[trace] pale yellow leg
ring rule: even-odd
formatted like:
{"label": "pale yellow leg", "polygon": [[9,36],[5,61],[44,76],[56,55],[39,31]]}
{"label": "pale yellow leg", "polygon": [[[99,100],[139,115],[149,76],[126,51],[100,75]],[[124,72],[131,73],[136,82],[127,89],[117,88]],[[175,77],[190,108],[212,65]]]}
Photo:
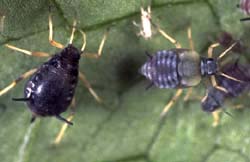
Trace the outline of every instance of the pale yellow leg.
{"label": "pale yellow leg", "polygon": [[65,47],[60,43],[59,43],[54,40],[53,39],[53,26],[52,17],[50,13],[49,16],[49,41],[51,45],[60,49],[63,49]]}
{"label": "pale yellow leg", "polygon": [[[59,132],[57,135],[57,136],[54,141],[53,144],[58,145],[61,141],[65,133],[66,129],[67,129],[69,124],[65,123],[64,123]],[[72,115],[74,114],[70,115],[67,119],[70,123],[73,119],[74,115]]]}
{"label": "pale yellow leg", "polygon": [[47,53],[43,52],[38,52],[36,51],[34,52],[26,50],[13,46],[14,45],[5,44],[5,47],[9,48],[16,51],[21,52],[27,55],[39,57],[49,57],[51,56]]}
{"label": "pale yellow leg", "polygon": [[188,101],[192,93],[193,88],[189,88],[184,98],[184,101]]}
{"label": "pale yellow leg", "polygon": [[213,49],[219,46],[221,44],[217,43],[213,43],[215,44],[210,45],[208,49],[208,58],[212,58],[213,54]]}
{"label": "pale yellow leg", "polygon": [[73,22],[72,34],[71,32],[71,34],[69,44],[72,44],[73,43],[74,35],[76,29],[76,25],[77,23],[75,19]]}
{"label": "pale yellow leg", "polygon": [[27,72],[23,74],[15,80],[9,85],[0,91],[0,96],[1,96],[6,93],[11,89],[16,86],[16,84],[22,80],[27,78],[33,74],[38,70],[36,69],[32,69]]}
{"label": "pale yellow leg", "polygon": [[91,85],[88,81],[85,76],[82,72],[79,72],[79,77],[81,81],[82,81],[85,86],[89,91],[93,97],[94,97],[97,102],[101,103],[102,101],[102,100],[93,89]]}
{"label": "pale yellow leg", "polygon": [[160,118],[163,118],[172,106],[177,100],[179,98],[183,91],[183,89],[178,89],[174,96],[173,97],[165,107],[164,107],[163,111],[162,111],[160,116],[162,117]]}
{"label": "pale yellow leg", "polygon": [[217,84],[215,76],[213,76],[215,75],[211,76],[211,80],[213,87],[214,87],[219,90],[224,91],[222,92],[228,93],[228,91],[223,87],[217,85],[219,84]]}
{"label": "pale yellow leg", "polygon": [[177,47],[175,48],[181,48],[181,47],[180,43],[175,40],[175,39],[170,36],[160,28],[158,26],[157,29],[161,35],[171,42],[173,44]]}
{"label": "pale yellow leg", "polygon": [[194,50],[194,44],[192,38],[191,26],[190,28],[189,26],[187,30],[188,36],[188,37],[190,48],[193,52]]}
{"label": "pale yellow leg", "polygon": [[[67,128],[68,128],[69,124],[65,123],[64,123],[61,128],[56,137],[53,143],[53,144],[57,145],[62,141],[62,137],[63,138]],[[73,120],[74,116],[75,110],[73,110],[75,107],[75,96],[72,101],[70,106],[72,110],[71,114],[67,119],[67,121],[71,122]]]}
{"label": "pale yellow leg", "polygon": [[226,55],[237,43],[236,41],[235,43],[234,43],[224,51],[219,55],[218,59],[220,59]]}
{"label": "pale yellow leg", "polygon": [[85,49],[86,45],[86,35],[81,29],[80,31],[83,37],[83,44],[81,50],[82,53]]}
{"label": "pale yellow leg", "polygon": [[213,122],[212,126],[215,127],[217,127],[219,124],[220,120],[220,116],[221,110],[217,110],[213,112],[212,111],[213,118]]}
{"label": "pale yellow leg", "polygon": [[83,57],[84,56],[89,58],[93,58],[97,59],[102,55],[102,51],[108,35],[109,31],[109,28],[104,34],[104,35],[99,46],[98,51],[97,53],[84,53]]}

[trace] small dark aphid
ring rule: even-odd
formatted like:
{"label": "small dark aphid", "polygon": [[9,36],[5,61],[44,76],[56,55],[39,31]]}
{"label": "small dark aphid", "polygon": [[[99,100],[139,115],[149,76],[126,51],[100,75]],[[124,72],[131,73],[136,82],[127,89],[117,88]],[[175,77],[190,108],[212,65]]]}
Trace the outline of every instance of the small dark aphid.
{"label": "small dark aphid", "polygon": [[223,32],[219,35],[218,40],[218,41],[222,47],[223,46],[224,48],[228,48],[235,42],[236,42],[235,46],[231,49],[232,52],[241,53],[245,52],[246,51],[246,47],[243,44],[241,40],[235,40],[231,34],[227,32]]}
{"label": "small dark aphid", "polygon": [[217,81],[218,85],[226,89],[227,93],[223,91],[217,89],[213,87],[208,88],[207,95],[203,98],[202,103],[202,109],[207,112],[213,112],[217,110],[222,106],[223,106],[224,100],[228,98],[232,98],[237,97],[245,91],[250,88],[250,72],[249,68],[246,67],[248,66],[237,64],[239,63],[234,63],[236,64],[229,64],[222,68],[222,72],[235,78],[242,81],[243,82],[237,82],[239,81],[232,80],[220,75],[216,76]]}
{"label": "small dark aphid", "polygon": [[203,111],[210,112],[212,112],[215,120],[214,121],[214,126],[218,125],[218,117],[217,110],[222,107],[226,99],[234,98],[237,97],[243,93],[250,89],[250,71],[249,66],[243,65],[241,65],[237,63],[233,64],[230,64],[226,65],[222,68],[222,72],[227,74],[242,81],[243,82],[239,82],[234,80],[229,79],[226,77],[218,75],[216,77],[218,85],[226,89],[227,93],[223,91],[217,89],[213,87],[208,88],[206,96],[203,98],[201,103]]}
{"label": "small dark aphid", "polygon": [[175,96],[163,110],[162,114],[163,116],[178,97],[179,97],[183,90],[181,89],[195,86],[199,84],[202,78],[207,76],[211,76],[211,80],[214,87],[218,89],[222,90],[226,92],[225,88],[218,86],[214,75],[222,75],[228,78],[234,80],[238,80],[221,72],[220,67],[220,59],[223,57],[234,47],[235,43],[234,43],[222,53],[220,55],[218,58],[212,58],[212,54],[213,48],[219,46],[219,43],[212,44],[208,50],[208,58],[199,56],[197,52],[193,50],[193,44],[191,36],[191,30],[192,29],[188,28],[188,36],[190,43],[191,49],[187,49],[181,48],[180,44],[168,35],[165,32],[158,28],[158,31],[166,38],[171,42],[175,44],[176,48],[168,50],[158,51],[153,56],[149,57],[148,61],[140,68],[140,73],[150,80],[153,85],[160,88],[177,88],[178,90]]}
{"label": "small dark aphid", "polygon": [[[4,94],[14,87],[18,82],[26,78],[30,77],[24,88],[24,98],[13,98],[13,100],[18,101],[22,101],[26,102],[28,106],[32,113],[31,123],[38,117],[53,116],[60,120],[64,121],[66,124],[62,128],[55,142],[55,143],[59,143],[62,137],[67,126],[67,124],[72,125],[73,114],[67,119],[63,118],[60,114],[66,111],[69,106],[73,100],[75,89],[77,85],[78,81],[78,77],[81,79],[90,92],[98,102],[102,101],[92,88],[90,84],[87,80],[83,73],[79,72],[79,61],[82,56],[97,58],[101,56],[103,46],[105,41],[107,37],[107,32],[104,36],[102,40],[97,54],[83,54],[86,44],[86,36],[83,31],[79,30],[83,36],[83,44],[81,49],[79,50],[72,44],[74,36],[75,31],[76,21],[74,21],[73,27],[69,43],[65,48],[63,45],[53,40],[53,28],[51,15],[49,15],[49,43],[53,46],[63,50],[54,55],[46,62],[42,64],[39,68],[30,70],[22,75],[14,81],[7,87],[0,91],[0,96]],[[33,52],[29,51],[7,44],[5,44],[6,47],[23,53],[29,55],[41,57],[50,57],[49,53],[39,52]]]}
{"label": "small dark aphid", "polygon": [[241,3],[237,4],[237,7],[241,9],[242,12],[244,12],[244,14],[249,15],[250,13],[250,0],[240,0],[240,2]]}
{"label": "small dark aphid", "polygon": [[[240,2],[241,3],[237,4],[238,9],[239,7],[240,9],[245,15],[249,15],[250,13],[250,0],[240,0]],[[248,17],[247,18],[243,18],[239,20],[242,21],[249,20],[250,18]]]}

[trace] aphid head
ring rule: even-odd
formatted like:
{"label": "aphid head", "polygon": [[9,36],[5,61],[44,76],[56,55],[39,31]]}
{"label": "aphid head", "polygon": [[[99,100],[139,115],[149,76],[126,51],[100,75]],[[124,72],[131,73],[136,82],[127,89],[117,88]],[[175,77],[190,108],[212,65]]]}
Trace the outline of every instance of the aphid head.
{"label": "aphid head", "polygon": [[217,73],[218,69],[218,65],[216,60],[212,58],[201,58],[201,75],[204,76],[209,75],[213,75]]}
{"label": "aphid head", "polygon": [[71,62],[78,62],[80,58],[80,53],[78,49],[71,44],[70,44],[62,50],[60,54],[63,58],[63,59],[67,60]]}
{"label": "aphid head", "polygon": [[145,8],[141,7],[141,16],[147,19],[151,19],[151,10],[150,6],[148,6],[147,11],[143,9]]}

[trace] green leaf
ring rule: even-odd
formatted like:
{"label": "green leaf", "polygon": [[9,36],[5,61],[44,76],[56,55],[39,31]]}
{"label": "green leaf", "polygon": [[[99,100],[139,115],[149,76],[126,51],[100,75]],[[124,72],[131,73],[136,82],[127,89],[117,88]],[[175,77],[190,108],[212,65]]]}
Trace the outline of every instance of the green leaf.
{"label": "green leaf", "polygon": [[[80,61],[80,70],[84,72],[94,89],[104,100],[104,104],[98,104],[83,85],[79,83],[76,95],[76,113],[73,126],[68,129],[61,143],[55,147],[51,144],[63,124],[54,118],[41,118],[32,126],[28,123],[31,115],[26,105],[19,102],[12,102],[11,97],[23,97],[23,89],[25,81],[23,81],[8,93],[0,97],[0,121],[1,125],[0,138],[1,147],[0,152],[1,161],[7,162],[14,161],[22,162],[66,161],[111,162],[117,161],[124,162],[172,162],[183,161],[187,162],[214,161],[250,161],[249,114],[249,109],[233,110],[231,104],[224,105],[233,116],[223,115],[219,126],[213,129],[211,115],[202,112],[199,100],[183,102],[184,93],[168,113],[165,120],[161,120],[159,115],[164,107],[175,93],[175,89],[161,89],[153,88],[145,90],[148,82],[138,74],[138,69],[146,59],[145,51],[152,53],[158,50],[174,48],[174,46],[156,32],[151,40],[146,40],[136,35],[140,30],[133,25],[132,21],[140,22],[140,6],[149,2],[136,0],[125,1],[121,0],[56,0],[48,1],[34,0],[30,1],[12,0],[1,0],[0,5],[0,14],[6,15],[3,34],[0,40],[0,71],[1,75],[0,90],[21,74],[32,68],[37,67],[48,59],[31,57],[4,47],[5,43],[33,51],[43,51],[52,54],[60,51],[48,43],[48,22],[49,6],[51,6],[55,40],[65,45],[68,43],[74,18],[78,21],[77,28],[85,31],[87,35],[87,41],[86,52],[96,52],[105,30],[111,27],[104,49],[102,57],[96,60],[84,58]],[[239,21],[244,15],[236,8],[237,0],[152,0],[152,12],[153,20],[172,36],[181,43],[183,47],[188,48],[187,28],[191,26],[195,50],[205,57],[208,46],[217,39],[217,35],[222,31],[230,32],[236,38],[242,38],[246,43],[249,39],[249,23]],[[205,83],[193,88],[194,94],[202,97],[205,93]],[[82,44],[82,35],[77,31],[74,40],[74,45],[80,48]],[[247,103],[247,97],[237,98],[236,102]],[[29,129],[31,133],[25,146],[23,145]],[[70,113],[63,113],[65,117]]]}

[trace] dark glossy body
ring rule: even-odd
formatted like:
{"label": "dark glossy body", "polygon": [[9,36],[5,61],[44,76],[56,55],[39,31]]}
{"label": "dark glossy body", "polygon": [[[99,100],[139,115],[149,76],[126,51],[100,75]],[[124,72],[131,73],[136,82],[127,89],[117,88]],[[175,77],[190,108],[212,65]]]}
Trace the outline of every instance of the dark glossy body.
{"label": "dark glossy body", "polygon": [[205,58],[201,57],[194,51],[187,49],[172,49],[168,50],[158,51],[155,55],[151,56],[147,62],[141,67],[140,72],[143,75],[148,79],[156,86],[160,88],[185,88],[194,86],[200,83],[202,77],[208,75],[214,75],[217,71],[217,61],[212,58]]}
{"label": "dark glossy body", "polygon": [[30,100],[26,101],[28,106],[32,112],[33,116],[57,116],[62,112],[66,111],[72,100],[78,80],[78,67],[80,57],[80,53],[77,48],[76,49],[73,45],[69,45],[60,52],[61,53],[56,54],[48,61],[43,64],[38,68],[37,72],[33,74],[26,84],[24,93],[25,97]]}
{"label": "dark glossy body", "polygon": [[226,89],[228,93],[225,92],[217,89],[218,88],[210,87],[208,90],[207,96],[205,98],[202,102],[202,109],[207,112],[212,112],[218,109],[222,106],[225,101],[225,99],[237,97],[247,90],[249,90],[250,88],[250,67],[238,64],[230,64],[224,67],[223,66],[222,72],[244,82],[240,82],[232,80],[220,75],[216,76],[217,81],[218,85]]}
{"label": "dark glossy body", "polygon": [[238,53],[242,53],[246,51],[247,47],[245,46],[244,45],[241,40],[235,40],[231,34],[227,32],[223,32],[219,35],[218,40],[218,41],[222,47],[223,46],[226,49],[230,47],[235,41],[236,43],[234,47],[232,47],[231,51],[234,52]]}

